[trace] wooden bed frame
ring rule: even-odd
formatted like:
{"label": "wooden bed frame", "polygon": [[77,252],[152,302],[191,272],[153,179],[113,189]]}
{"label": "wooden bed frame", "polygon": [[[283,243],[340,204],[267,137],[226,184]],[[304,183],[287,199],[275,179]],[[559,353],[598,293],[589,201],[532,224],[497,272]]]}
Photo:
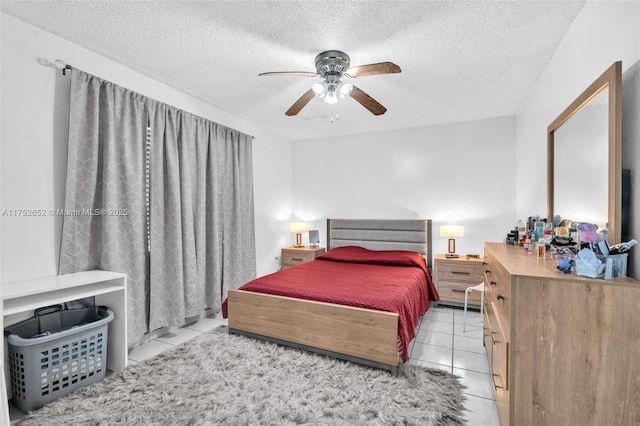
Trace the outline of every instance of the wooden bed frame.
{"label": "wooden bed frame", "polygon": [[[382,311],[238,290],[228,290],[228,325],[230,333],[240,334],[299,348],[388,370],[393,374],[397,374],[399,362],[398,343],[398,314]],[[359,220],[327,219],[327,249],[354,244],[375,250],[409,250],[423,253],[428,264],[431,268],[431,220]]]}

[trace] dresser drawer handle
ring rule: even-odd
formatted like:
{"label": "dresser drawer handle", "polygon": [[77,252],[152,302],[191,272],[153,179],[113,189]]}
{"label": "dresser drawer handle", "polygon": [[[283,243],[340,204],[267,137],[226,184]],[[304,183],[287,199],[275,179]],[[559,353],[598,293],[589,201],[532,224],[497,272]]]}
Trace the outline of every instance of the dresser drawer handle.
{"label": "dresser drawer handle", "polygon": [[303,261],[303,259],[301,258],[291,258],[292,261]]}
{"label": "dresser drawer handle", "polygon": [[491,274],[491,271],[489,270],[485,270],[486,275],[487,274]]}
{"label": "dresser drawer handle", "polygon": [[498,284],[494,281],[492,281],[491,280],[490,285],[493,285],[491,286]]}
{"label": "dresser drawer handle", "polygon": [[452,274],[465,275],[470,275],[470,272],[462,271],[451,271]]}
{"label": "dresser drawer handle", "polygon": [[456,289],[454,288],[450,290],[453,292],[465,293],[466,290],[462,289]]}
{"label": "dresser drawer handle", "polygon": [[497,299],[500,300],[504,300],[505,296],[504,298],[504,295],[501,295],[501,294],[497,296]]}

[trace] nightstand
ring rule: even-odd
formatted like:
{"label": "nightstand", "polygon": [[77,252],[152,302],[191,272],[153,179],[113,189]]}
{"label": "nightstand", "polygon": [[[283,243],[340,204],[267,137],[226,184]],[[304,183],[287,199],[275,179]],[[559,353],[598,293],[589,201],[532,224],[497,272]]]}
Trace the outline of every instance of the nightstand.
{"label": "nightstand", "polygon": [[314,260],[318,256],[325,252],[325,248],[319,247],[312,247],[308,246],[298,247],[291,246],[286,248],[281,248],[281,269],[285,269]]}
{"label": "nightstand", "polygon": [[[466,287],[478,285],[484,281],[484,258],[470,259],[462,255],[458,258],[447,258],[442,254],[438,254],[434,260],[434,277],[435,283],[440,299],[439,304],[449,304],[463,307]],[[468,298],[468,303],[480,308],[480,292],[470,292]]]}

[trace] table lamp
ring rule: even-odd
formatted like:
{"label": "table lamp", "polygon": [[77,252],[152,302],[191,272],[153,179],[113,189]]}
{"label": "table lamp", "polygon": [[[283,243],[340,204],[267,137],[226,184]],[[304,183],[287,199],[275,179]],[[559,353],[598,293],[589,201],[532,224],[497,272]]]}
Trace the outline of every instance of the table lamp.
{"label": "table lamp", "polygon": [[308,224],[305,222],[291,222],[290,225],[290,232],[295,233],[296,233],[296,244],[293,246],[298,248],[303,247],[302,242],[302,232],[307,232],[308,230]]}
{"label": "table lamp", "polygon": [[448,244],[448,252],[445,256],[448,258],[458,258],[459,256],[455,252],[455,237],[463,237],[464,233],[464,227],[461,225],[441,225],[440,228],[440,237],[449,237]]}

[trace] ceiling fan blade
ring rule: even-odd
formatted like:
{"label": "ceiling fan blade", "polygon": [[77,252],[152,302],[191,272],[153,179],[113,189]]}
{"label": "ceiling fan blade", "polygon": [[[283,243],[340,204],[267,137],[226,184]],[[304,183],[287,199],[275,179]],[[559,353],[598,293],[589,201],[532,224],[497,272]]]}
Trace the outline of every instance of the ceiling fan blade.
{"label": "ceiling fan blade", "polygon": [[285,113],[288,116],[293,116],[299,113],[302,109],[310,100],[314,98],[314,93],[312,89],[310,89],[302,95]]}
{"label": "ceiling fan blade", "polygon": [[374,115],[380,115],[384,114],[387,110],[384,106],[379,103],[369,95],[360,89],[353,85],[353,89],[350,96],[359,103],[367,109]]}
{"label": "ceiling fan blade", "polygon": [[258,74],[258,76],[274,76],[291,75],[298,76],[311,77],[315,77],[318,75],[317,74],[313,72],[293,71],[285,71],[283,72],[266,72]]}
{"label": "ceiling fan blade", "polygon": [[347,72],[347,75],[353,78],[371,75],[382,74],[401,73],[401,68],[397,65],[391,62],[384,62],[378,63],[365,65],[349,68]]}

